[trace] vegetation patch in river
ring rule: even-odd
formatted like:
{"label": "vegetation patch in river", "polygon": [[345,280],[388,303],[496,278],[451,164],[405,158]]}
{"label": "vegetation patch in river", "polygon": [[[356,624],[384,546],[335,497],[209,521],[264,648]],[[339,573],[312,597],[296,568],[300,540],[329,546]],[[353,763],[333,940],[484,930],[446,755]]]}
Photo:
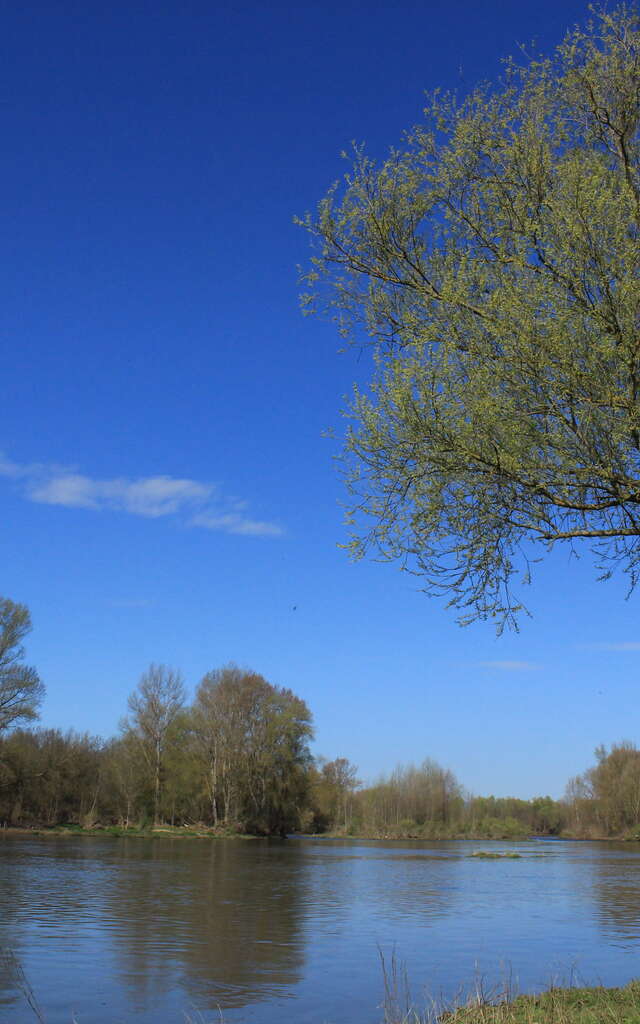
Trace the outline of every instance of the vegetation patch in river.
{"label": "vegetation patch in river", "polygon": [[500,852],[480,851],[476,851],[468,855],[473,858],[484,859],[489,859],[493,860],[498,859],[521,859],[521,854],[514,852]]}

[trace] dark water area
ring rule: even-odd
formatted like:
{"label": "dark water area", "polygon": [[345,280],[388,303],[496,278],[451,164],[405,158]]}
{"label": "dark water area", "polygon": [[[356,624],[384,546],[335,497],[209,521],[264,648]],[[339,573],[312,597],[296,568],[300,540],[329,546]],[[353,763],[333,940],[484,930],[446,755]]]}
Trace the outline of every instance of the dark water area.
{"label": "dark water area", "polygon": [[[541,989],[552,981],[621,984],[640,974],[640,844],[545,842],[511,843],[399,843],[321,840],[251,841],[88,838],[35,838],[0,836],[0,948],[16,955],[0,957],[0,1021],[21,1024],[36,1022],[14,970],[19,961],[49,1024],[113,1024],[132,1021],[148,1024],[225,1021],[229,1024],[377,1024],[382,1018],[383,981],[379,953],[390,961],[393,951],[406,966],[415,1003],[424,1007],[427,995],[449,997],[481,975],[487,988],[509,976],[521,991]],[[487,860],[470,857],[477,850],[518,852],[521,859]]]}

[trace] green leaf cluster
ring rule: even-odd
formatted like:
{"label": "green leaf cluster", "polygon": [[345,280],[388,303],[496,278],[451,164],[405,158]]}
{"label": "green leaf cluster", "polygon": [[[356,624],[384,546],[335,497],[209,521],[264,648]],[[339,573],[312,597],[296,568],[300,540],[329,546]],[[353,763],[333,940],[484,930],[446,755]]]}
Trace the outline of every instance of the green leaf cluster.
{"label": "green leaf cluster", "polygon": [[480,618],[515,626],[523,606],[514,591],[514,576],[526,582],[537,550],[561,541],[591,543],[604,576],[619,566],[635,586],[640,568],[640,147],[640,26],[635,11],[624,5],[609,13],[599,9],[586,27],[573,30],[552,56],[506,61],[501,81],[480,86],[464,98],[438,92],[429,97],[424,119],[380,165],[355,146],[349,171],[303,222],[315,244],[303,307],[333,316],[343,337],[373,347],[373,374],[369,387],[353,390],[343,464],[350,495],[351,552],[357,557],[372,549],[422,576],[426,592],[446,595],[464,623]]}

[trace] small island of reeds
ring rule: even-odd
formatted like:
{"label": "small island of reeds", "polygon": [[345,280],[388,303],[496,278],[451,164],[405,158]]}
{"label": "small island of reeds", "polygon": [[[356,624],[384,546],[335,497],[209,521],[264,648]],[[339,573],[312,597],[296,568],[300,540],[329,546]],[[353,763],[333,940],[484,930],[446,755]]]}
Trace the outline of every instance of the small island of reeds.
{"label": "small island of reeds", "polygon": [[521,854],[516,852],[503,852],[481,851],[474,851],[469,856],[473,858],[494,860],[499,859],[521,859]]}

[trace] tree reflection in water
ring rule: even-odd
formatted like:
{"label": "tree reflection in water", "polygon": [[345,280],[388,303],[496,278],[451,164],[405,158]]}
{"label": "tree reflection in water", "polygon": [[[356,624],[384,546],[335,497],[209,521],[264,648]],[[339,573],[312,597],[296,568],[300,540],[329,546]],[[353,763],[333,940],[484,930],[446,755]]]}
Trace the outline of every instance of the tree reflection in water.
{"label": "tree reflection in water", "polygon": [[280,841],[144,841],[129,839],[118,845],[118,856],[123,868],[123,889],[110,888],[104,909],[117,940],[118,969],[133,999],[145,1003],[178,984],[200,1009],[239,1007],[289,992],[300,979],[303,964],[304,864],[294,857],[287,873],[283,872],[282,857],[287,855]]}
{"label": "tree reflection in water", "polygon": [[593,858],[593,880],[597,906],[598,921],[610,941],[626,946],[629,940],[637,940],[640,936],[640,844],[607,843],[599,854]]}
{"label": "tree reflection in water", "polygon": [[[204,1012],[235,1008],[289,994],[299,980],[303,969],[304,863],[295,856],[288,871],[282,872],[287,842],[168,839],[52,839],[20,841],[13,838],[2,842],[0,948],[14,948],[49,1019],[69,1020],[71,1011],[95,1024],[119,1019],[156,1020],[161,1009],[165,1020],[183,1019],[184,1011],[195,1008]],[[31,1020],[29,1008],[6,959],[0,962],[0,1020],[5,1007],[12,1007],[12,1024]]]}

